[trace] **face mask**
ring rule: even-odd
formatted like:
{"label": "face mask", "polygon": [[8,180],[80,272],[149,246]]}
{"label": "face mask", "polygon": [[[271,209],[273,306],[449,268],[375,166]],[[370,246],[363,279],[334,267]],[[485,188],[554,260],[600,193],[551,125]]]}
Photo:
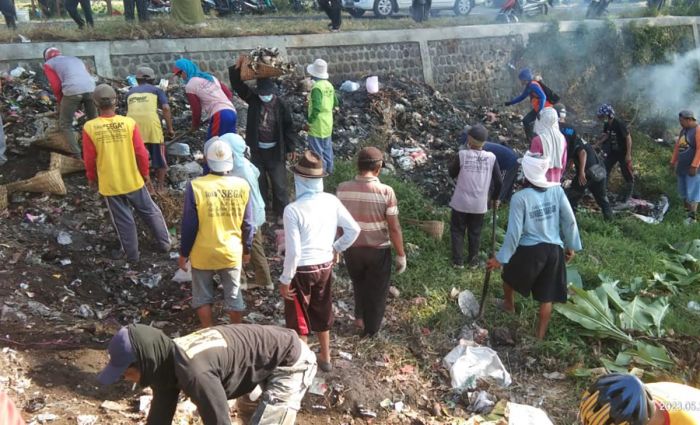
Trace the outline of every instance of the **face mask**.
{"label": "face mask", "polygon": [[259,95],[260,100],[265,103],[266,103],[270,102],[273,98],[273,95],[271,94],[269,95]]}

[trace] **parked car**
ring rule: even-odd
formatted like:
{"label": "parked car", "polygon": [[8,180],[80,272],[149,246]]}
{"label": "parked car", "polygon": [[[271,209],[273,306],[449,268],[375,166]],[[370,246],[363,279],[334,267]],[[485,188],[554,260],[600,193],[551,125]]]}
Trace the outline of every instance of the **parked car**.
{"label": "parked car", "polygon": [[[351,16],[356,17],[362,16],[368,11],[373,11],[374,15],[379,18],[385,18],[399,12],[409,13],[412,4],[412,0],[343,0],[343,7]],[[438,11],[445,10],[451,10],[456,16],[466,15],[470,13],[477,0],[432,0],[431,11],[432,14]]]}

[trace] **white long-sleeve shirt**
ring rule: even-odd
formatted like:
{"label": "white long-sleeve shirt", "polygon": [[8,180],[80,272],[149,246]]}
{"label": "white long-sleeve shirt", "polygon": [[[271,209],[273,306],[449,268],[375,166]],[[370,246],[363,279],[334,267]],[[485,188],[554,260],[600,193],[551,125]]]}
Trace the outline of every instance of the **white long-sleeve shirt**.
{"label": "white long-sleeve shirt", "polygon": [[[317,193],[310,196],[306,196],[290,204],[285,208],[283,216],[284,222],[286,252],[283,272],[279,280],[281,284],[289,285],[296,273],[297,267],[322,264],[333,260],[333,251],[342,252],[352,245],[360,233],[360,228],[349,212],[334,195],[326,193]],[[338,227],[342,229],[343,233],[341,237],[336,240]]]}

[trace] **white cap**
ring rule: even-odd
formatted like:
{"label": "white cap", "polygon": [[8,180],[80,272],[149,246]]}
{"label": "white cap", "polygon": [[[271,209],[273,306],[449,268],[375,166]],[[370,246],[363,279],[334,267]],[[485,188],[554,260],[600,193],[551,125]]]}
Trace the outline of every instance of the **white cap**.
{"label": "white cap", "polygon": [[208,146],[205,152],[205,158],[210,169],[214,172],[219,172],[223,173],[233,170],[233,155],[230,146],[224,141],[217,137],[212,139],[207,142]]}

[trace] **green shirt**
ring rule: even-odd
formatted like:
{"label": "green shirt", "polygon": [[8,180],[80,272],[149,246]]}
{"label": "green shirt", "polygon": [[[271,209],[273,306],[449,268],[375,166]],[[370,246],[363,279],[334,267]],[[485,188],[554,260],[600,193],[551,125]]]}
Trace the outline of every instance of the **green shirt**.
{"label": "green shirt", "polygon": [[326,138],[332,136],[333,124],[333,110],[338,104],[338,100],[333,85],[326,80],[317,80],[314,84],[309,97],[308,118],[309,129],[308,134],[313,137],[322,138]]}

